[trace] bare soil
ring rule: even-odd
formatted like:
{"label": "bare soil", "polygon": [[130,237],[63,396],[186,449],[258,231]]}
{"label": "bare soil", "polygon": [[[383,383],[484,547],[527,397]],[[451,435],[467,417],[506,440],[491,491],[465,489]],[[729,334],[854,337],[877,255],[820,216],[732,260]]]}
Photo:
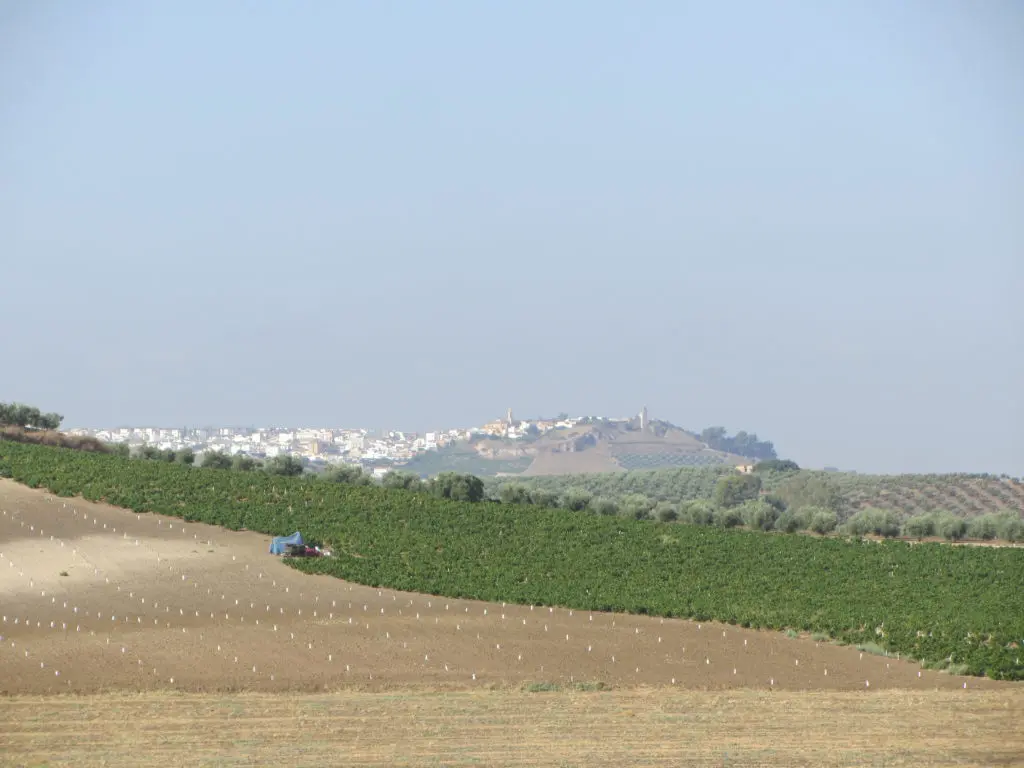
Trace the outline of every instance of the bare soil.
{"label": "bare soil", "polygon": [[625,471],[610,454],[607,445],[601,444],[581,451],[559,452],[548,450],[539,450],[533,461],[521,475],[525,477],[531,476],[618,472]]}

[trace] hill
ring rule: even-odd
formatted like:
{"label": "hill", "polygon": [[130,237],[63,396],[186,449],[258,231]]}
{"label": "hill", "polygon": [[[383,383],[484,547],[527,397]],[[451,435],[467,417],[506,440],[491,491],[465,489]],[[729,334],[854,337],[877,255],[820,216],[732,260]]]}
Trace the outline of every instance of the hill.
{"label": "hill", "polygon": [[399,470],[413,473],[423,477],[435,476],[443,472],[456,472],[476,475],[482,477],[491,477],[507,474],[519,474],[528,468],[533,461],[532,457],[516,450],[515,446],[500,446],[498,450],[494,450],[494,443],[510,443],[514,441],[481,440],[472,442],[468,441],[456,442],[437,450],[421,453],[405,464],[395,466]]}
{"label": "hill", "polygon": [[961,671],[1019,680],[1024,674],[1017,645],[1024,636],[1024,561],[1017,550],[783,536],[686,525],[669,525],[530,506],[462,503],[399,490],[321,482],[315,479],[202,468],[0,441],[0,474],[64,497],[79,495],[142,513],[153,512],[187,520],[276,535],[300,529],[312,540],[331,545],[336,557],[295,561],[298,568],[372,586],[472,599],[720,621],[745,627],[819,632],[847,643],[867,643],[933,664],[956,664]]}
{"label": "hill", "polygon": [[541,435],[517,439],[486,436],[455,443],[439,450],[421,454],[399,468],[425,477],[447,471],[466,472],[480,476],[519,475],[526,477],[626,471],[630,470],[678,467],[733,466],[751,463],[751,459],[711,447],[694,434],[663,421],[653,421],[641,428],[637,420],[587,419],[570,428],[552,430]]}

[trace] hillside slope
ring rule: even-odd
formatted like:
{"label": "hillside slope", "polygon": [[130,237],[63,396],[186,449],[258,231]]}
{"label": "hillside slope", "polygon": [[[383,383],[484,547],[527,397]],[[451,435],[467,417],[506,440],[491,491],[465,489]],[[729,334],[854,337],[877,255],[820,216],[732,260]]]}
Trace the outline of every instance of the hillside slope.
{"label": "hillside slope", "polygon": [[532,439],[479,438],[471,442],[462,442],[418,456],[399,468],[422,475],[432,475],[444,471],[468,472],[483,477],[502,475],[540,476],[585,473],[614,472],[637,469],[713,466],[734,466],[751,463],[751,459],[712,449],[688,432],[665,422],[654,421],[642,430],[633,422],[594,419],[567,429],[554,430]]}
{"label": "hillside slope", "polygon": [[302,530],[308,539],[331,544],[336,557],[295,561],[296,567],[369,585],[461,598],[718,620],[748,627],[818,631],[850,643],[879,643],[891,650],[932,662],[963,664],[962,671],[1018,680],[1024,677],[1017,645],[1024,636],[1024,561],[1016,550],[848,541],[652,523],[528,506],[460,503],[402,491],[214,469],[191,468],[67,450],[0,442],[0,474],[65,497],[77,495],[129,509],[270,534]]}
{"label": "hillside slope", "polygon": [[[902,520],[918,514],[944,511],[968,519],[986,514],[1010,510],[1024,514],[1024,482],[1012,478],[981,474],[879,475],[801,470],[797,472],[767,472],[761,474],[764,492],[777,493],[805,479],[820,479],[835,490],[837,511],[841,520],[861,509],[872,507],[893,510]],[[488,481],[489,492],[495,493],[502,482],[515,482],[530,488],[561,494],[569,488],[583,489],[594,495],[617,501],[634,494],[640,494],[652,500],[677,504],[698,500],[711,500],[719,478],[737,471],[724,463],[718,466],[588,474],[572,474],[510,478]]]}
{"label": "hillside slope", "polygon": [[[238,532],[155,514],[140,515],[100,503],[60,498],[0,479],[0,553],[17,567],[0,567],[0,590],[8,620],[3,626],[4,645],[31,649],[32,658],[0,652],[0,694],[62,693],[163,688],[184,691],[236,687],[264,691],[317,691],[354,686],[384,690],[397,686],[469,687],[528,684],[539,679],[569,685],[573,677],[616,687],[666,685],[674,676],[682,686],[728,688],[772,685],[773,689],[860,690],[867,675],[875,688],[960,688],[961,679],[932,671],[917,677],[918,665],[874,655],[859,660],[855,649],[727,626],[635,615],[536,610],[528,606],[446,599],[357,585],[338,579],[310,578],[267,554],[268,538],[252,531]],[[28,616],[75,622],[81,631],[62,632],[29,625]],[[1006,684],[975,680],[971,689],[1006,688]],[[693,658],[713,658],[713,665],[685,663],[684,647]],[[60,676],[38,665],[59,663]],[[49,600],[54,592],[63,595],[61,604]],[[113,623],[107,616],[130,617]]]}

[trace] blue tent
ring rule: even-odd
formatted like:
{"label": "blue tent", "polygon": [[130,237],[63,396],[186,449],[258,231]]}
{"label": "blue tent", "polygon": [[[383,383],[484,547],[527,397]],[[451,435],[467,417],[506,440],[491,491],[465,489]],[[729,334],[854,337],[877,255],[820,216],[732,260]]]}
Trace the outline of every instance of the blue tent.
{"label": "blue tent", "polygon": [[303,545],[304,541],[300,532],[297,531],[289,536],[274,537],[270,547],[270,553],[277,555],[283,554],[286,552],[288,545],[294,544],[297,545]]}

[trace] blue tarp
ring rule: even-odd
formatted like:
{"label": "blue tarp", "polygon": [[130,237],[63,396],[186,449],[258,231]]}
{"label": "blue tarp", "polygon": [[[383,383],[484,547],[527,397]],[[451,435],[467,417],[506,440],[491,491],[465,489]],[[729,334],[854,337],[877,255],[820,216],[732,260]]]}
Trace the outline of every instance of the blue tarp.
{"label": "blue tarp", "polygon": [[270,547],[270,553],[277,555],[284,554],[289,544],[303,545],[304,541],[300,532],[297,531],[289,536],[274,537]]}

